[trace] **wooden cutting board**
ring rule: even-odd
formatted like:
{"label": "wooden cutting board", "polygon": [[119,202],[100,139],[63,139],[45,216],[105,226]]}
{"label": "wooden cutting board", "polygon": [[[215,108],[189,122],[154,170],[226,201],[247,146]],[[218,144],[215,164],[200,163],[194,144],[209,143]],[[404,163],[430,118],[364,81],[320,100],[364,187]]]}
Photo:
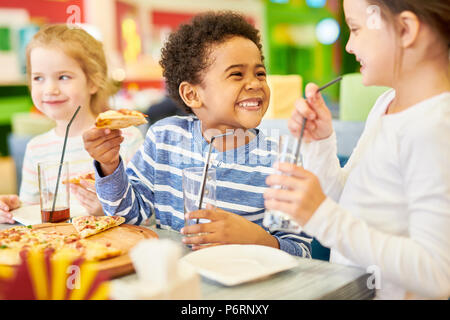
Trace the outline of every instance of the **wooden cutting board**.
{"label": "wooden cutting board", "polygon": [[[104,260],[98,262],[99,270],[104,270],[108,272],[110,279],[132,273],[135,271],[131,260],[128,254],[129,250],[135,246],[140,241],[144,239],[154,238],[158,238],[157,234],[153,231],[143,227],[133,225],[124,224],[107,230],[84,239],[105,244],[110,243],[111,246],[121,250],[123,254],[119,256]],[[46,224],[33,225],[33,229],[44,229],[50,231],[55,231],[67,234],[77,233],[75,229],[71,223],[44,223]]]}

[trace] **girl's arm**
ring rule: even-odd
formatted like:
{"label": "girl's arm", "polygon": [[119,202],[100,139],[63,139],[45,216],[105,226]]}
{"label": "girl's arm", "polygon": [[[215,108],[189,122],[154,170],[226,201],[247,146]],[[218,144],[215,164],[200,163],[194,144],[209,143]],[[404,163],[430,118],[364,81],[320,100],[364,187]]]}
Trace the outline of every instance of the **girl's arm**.
{"label": "girl's arm", "polygon": [[301,150],[303,163],[303,167],[317,176],[326,195],[338,202],[348,176],[354,167],[360,160],[368,143],[368,140],[371,139],[373,130],[376,130],[376,124],[369,120],[366,127],[345,166],[341,168],[339,160],[337,156],[337,139],[334,130],[329,138],[309,143],[303,144]]}
{"label": "girl's arm", "polygon": [[31,149],[30,148],[31,140],[30,143],[27,145],[24,157],[22,169],[21,184],[20,186],[19,197],[22,202],[27,205],[32,205],[40,203],[39,192],[39,188],[37,166],[37,162],[32,159],[36,158]]}
{"label": "girl's arm", "polygon": [[[268,185],[282,185],[286,190],[268,189],[265,195],[267,209],[282,210],[302,225],[305,233],[314,237],[323,245],[337,251],[355,264],[364,268],[377,268],[381,273],[381,287],[384,280],[395,283],[410,291],[432,298],[446,297],[450,295],[450,239],[448,235],[450,228],[450,178],[448,173],[439,177],[432,175],[428,177],[429,181],[420,179],[405,188],[409,201],[407,205],[408,211],[403,214],[409,222],[409,229],[406,235],[391,234],[370,225],[365,221],[352,215],[358,212],[351,213],[323,194],[317,176],[301,168],[286,163],[279,167],[280,171],[291,176],[272,175],[268,177]],[[414,179],[414,175],[408,170],[408,178]],[[387,218],[383,223],[391,224]],[[386,212],[380,212],[380,216],[386,215]],[[372,212],[375,217],[377,212]]]}
{"label": "girl's arm", "polygon": [[338,201],[346,181],[351,163],[353,163],[355,157],[353,153],[346,165],[346,169],[341,169],[337,153],[336,133],[333,131],[332,135],[328,138],[302,145],[302,162],[303,167],[316,175],[319,179],[325,194],[336,201]]}
{"label": "girl's arm", "polygon": [[[298,200],[297,208],[291,212],[304,224],[304,231],[316,237],[323,245],[336,250],[354,263],[365,268],[376,267],[381,271],[381,287],[385,279],[398,284],[407,290],[428,297],[437,298],[450,296],[450,171],[448,161],[450,157],[450,142],[449,138],[450,118],[448,114],[437,114],[436,117],[448,120],[426,121],[420,119],[402,131],[398,144],[398,169],[403,181],[402,191],[406,200],[404,216],[408,224],[407,234],[403,236],[391,234],[374,227],[354,216],[328,197],[316,208],[311,209],[311,216],[305,206],[313,202],[313,195],[319,192],[311,192],[305,195],[308,201]],[[296,190],[303,190],[311,179],[299,167],[298,174],[301,180],[296,180],[296,184],[300,183]],[[289,182],[294,183],[294,177]],[[311,191],[313,187],[306,187]],[[380,211],[380,215],[387,214]],[[389,220],[383,223],[390,224]]]}
{"label": "girl's arm", "polygon": [[304,167],[318,175],[323,185],[327,186],[326,193],[335,199],[339,198],[341,192],[347,176],[341,169],[337,155],[336,135],[333,130],[332,119],[332,115],[330,111],[318,90],[318,86],[314,84],[310,83],[305,88],[305,93],[306,99],[301,98],[296,101],[294,112],[289,120],[288,126],[291,133],[295,136],[299,137],[303,129],[303,136],[301,152]]}
{"label": "girl's arm", "polygon": [[71,192],[71,196],[74,195],[82,206],[85,208],[89,215],[100,216],[104,215],[103,209],[95,191],[95,183],[88,182],[84,180],[80,180],[80,185],[74,184],[70,185]]}
{"label": "girl's arm", "polygon": [[357,144],[345,166],[341,169],[337,153],[337,147],[336,134],[333,129],[331,113],[319,93],[315,94],[317,86],[309,83],[305,89],[307,100],[301,99],[297,102],[294,112],[289,122],[289,128],[293,135],[299,136],[303,118],[307,118],[302,146],[301,150],[304,168],[314,173],[319,179],[325,194],[332,198],[333,200],[338,201],[348,176],[352,169],[359,161],[365,149],[377,128],[379,118],[395,95],[394,91],[390,90],[381,95],[376,101],[367,118],[365,128]]}
{"label": "girl's arm", "polygon": [[450,206],[446,208],[447,212],[428,211],[424,210],[416,211],[411,215],[409,228],[411,237],[393,235],[376,229],[370,226],[364,221],[355,217],[328,197],[304,227],[305,232],[312,235],[325,246],[338,251],[341,255],[367,270],[377,268],[381,273],[380,284],[383,289],[383,282],[387,281],[398,284],[407,290],[426,297],[435,298],[447,298],[450,294],[450,265],[448,233],[450,229],[449,220]]}

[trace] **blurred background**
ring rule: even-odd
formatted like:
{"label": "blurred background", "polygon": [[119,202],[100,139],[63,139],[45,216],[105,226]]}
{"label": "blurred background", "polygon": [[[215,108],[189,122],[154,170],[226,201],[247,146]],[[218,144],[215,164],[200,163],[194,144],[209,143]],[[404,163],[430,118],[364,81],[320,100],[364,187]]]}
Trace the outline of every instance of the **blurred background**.
{"label": "blurred background", "polygon": [[[342,82],[327,89],[323,93],[334,118],[334,126],[338,136],[338,155],[344,165],[362,130],[366,116],[376,97],[387,88],[366,88],[362,86],[359,71],[360,66],[353,57],[345,52],[345,45],[349,35],[340,0],[121,0],[0,0],[0,174],[4,178],[0,188],[0,193],[18,192],[23,155],[27,141],[33,136],[51,129],[54,123],[37,112],[32,103],[25,77],[25,49],[28,42],[41,26],[50,23],[77,23],[95,37],[103,42],[109,65],[110,75],[121,88],[110,101],[111,108],[129,108],[148,113],[152,123],[161,118],[175,113],[165,95],[164,82],[159,64],[160,50],[169,33],[197,13],[209,10],[233,10],[243,13],[261,32],[265,59],[272,95],[269,109],[259,128],[277,134],[286,132],[286,122],[292,111],[294,101],[303,94],[304,86],[309,82],[315,82],[320,85],[330,81],[340,75],[345,75]],[[148,127],[142,127],[144,134]]]}

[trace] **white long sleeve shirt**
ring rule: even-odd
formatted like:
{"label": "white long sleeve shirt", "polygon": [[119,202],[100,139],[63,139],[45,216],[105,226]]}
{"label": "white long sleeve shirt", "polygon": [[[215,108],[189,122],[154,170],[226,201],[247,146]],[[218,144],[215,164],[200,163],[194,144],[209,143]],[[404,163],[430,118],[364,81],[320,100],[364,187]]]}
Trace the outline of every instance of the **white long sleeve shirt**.
{"label": "white long sleeve shirt", "polygon": [[327,198],[304,227],[305,232],[315,237],[324,245],[331,248],[330,262],[363,267],[371,274],[378,269],[380,277],[374,282],[377,287],[377,299],[396,299],[425,297],[430,298],[446,298],[450,296],[450,91],[421,102],[400,113],[389,115],[384,113],[395,96],[395,91],[391,90],[380,96],[368,117],[364,131],[345,168],[340,168],[336,153],[336,134],[324,140],[304,144],[302,150],[304,167],[317,175]]}

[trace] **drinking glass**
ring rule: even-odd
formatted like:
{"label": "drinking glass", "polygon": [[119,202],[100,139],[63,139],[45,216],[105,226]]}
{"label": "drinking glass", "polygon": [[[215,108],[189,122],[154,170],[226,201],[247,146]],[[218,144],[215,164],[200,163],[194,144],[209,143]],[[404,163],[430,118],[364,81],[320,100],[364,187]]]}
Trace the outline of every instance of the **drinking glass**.
{"label": "drinking glass", "polygon": [[[201,188],[204,168],[202,167],[192,167],[183,169],[182,176],[182,182],[184,205],[184,213],[186,213],[199,210]],[[215,206],[216,198],[216,168],[209,168],[206,175],[205,184],[201,209],[205,209],[207,203]],[[210,222],[208,219],[185,219],[185,226],[201,223]],[[197,234],[190,234],[187,236],[194,236]]]}
{"label": "drinking glass", "polygon": [[[264,214],[263,225],[271,231],[277,230],[292,233],[299,233],[302,231],[302,227],[298,223],[293,220],[285,213],[281,211],[277,210],[266,210]],[[298,138],[290,135],[280,135],[279,138],[278,144],[277,163],[292,163],[298,165],[301,163],[296,154],[298,143]],[[272,188],[279,189],[282,187],[280,186],[272,186]],[[281,171],[277,173],[282,174]]]}
{"label": "drinking glass", "polygon": [[[61,165],[60,162],[40,162],[38,165],[38,174],[40,198],[41,216],[41,220],[43,223],[48,222],[64,222],[70,219],[70,186],[68,182],[69,178],[69,166],[68,162],[63,162]],[[56,186],[59,175],[58,188]]]}

